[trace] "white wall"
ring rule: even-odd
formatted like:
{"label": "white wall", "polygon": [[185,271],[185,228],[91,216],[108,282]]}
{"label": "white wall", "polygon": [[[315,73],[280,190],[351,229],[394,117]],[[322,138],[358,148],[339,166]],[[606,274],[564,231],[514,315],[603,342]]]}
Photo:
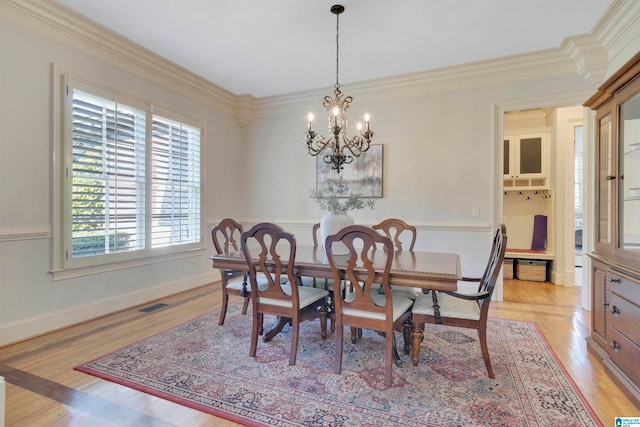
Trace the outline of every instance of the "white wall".
{"label": "white wall", "polygon": [[[331,89],[277,98],[255,100],[249,126],[241,129],[235,121],[238,98],[160,59],[115,39],[114,34],[105,34],[73,17],[60,15],[54,2],[30,3],[0,0],[0,171],[0,346],[217,279],[204,252],[193,257],[53,282],[51,275],[53,224],[52,166],[55,154],[52,148],[51,64],[62,66],[202,118],[206,124],[206,218],[209,225],[227,215],[249,224],[259,220],[276,221],[297,234],[302,242],[310,236],[310,228],[323,214],[307,195],[314,184],[315,160],[308,155],[302,141],[308,110],[313,109],[321,122],[321,100]],[[353,212],[356,222],[370,224],[394,215],[415,224],[419,228],[418,249],[460,252],[465,276],[482,273],[493,232],[502,211],[502,196],[495,191],[501,184],[501,127],[500,108],[516,105],[538,106],[536,99],[593,92],[598,84],[581,79],[568,53],[557,49],[419,74],[342,87],[343,91],[355,98],[350,114],[357,118],[365,109],[371,113],[376,143],[384,143],[384,196],[374,211]],[[610,55],[618,60],[632,50],[627,43]],[[479,207],[480,217],[471,217],[471,207]],[[639,36],[631,40],[637,48]]]}
{"label": "white wall", "polygon": [[[417,226],[420,231],[417,245],[430,249],[460,253],[463,272],[469,275],[482,274],[495,225],[493,217],[503,215],[494,198],[496,171],[502,164],[494,155],[496,140],[494,129],[494,107],[506,96],[516,99],[530,95],[533,87],[538,95],[560,91],[578,92],[594,86],[573,78],[559,77],[540,80],[438,92],[438,88],[430,85],[414,86],[408,96],[399,91],[388,90],[356,94],[343,86],[343,92],[354,97],[354,109],[364,105],[371,114],[376,143],[384,144],[383,198],[379,200],[375,210],[357,211],[350,213],[358,223],[372,224],[386,217],[399,217]],[[308,196],[308,189],[315,186],[315,158],[308,155],[302,140],[307,110],[314,106],[318,122],[325,122],[319,107],[322,96],[315,93],[314,104],[307,100],[280,108],[276,105],[268,105],[251,121],[246,138],[247,150],[252,152],[250,167],[255,173],[247,191],[247,212],[259,213],[260,217],[275,221],[297,221],[310,224],[319,220],[323,214]],[[472,207],[479,207],[480,217],[472,217]]]}
{"label": "white wall", "polygon": [[[54,156],[52,125],[52,104],[56,96],[52,92],[52,64],[87,76],[167,107],[180,110],[204,120],[206,124],[205,145],[206,182],[205,186],[206,218],[211,223],[223,216],[240,216],[242,206],[234,201],[242,192],[237,170],[242,161],[241,132],[232,113],[194,99],[180,83],[163,78],[150,71],[140,71],[132,61],[116,65],[108,52],[84,53],[84,47],[73,48],[53,40],[65,40],[63,36],[45,25],[41,26],[43,32],[52,32],[47,37],[4,20],[0,20],[0,99],[0,209],[0,345],[25,338],[211,282],[218,279],[207,257],[213,250],[200,251],[190,257],[63,280],[53,280],[49,272],[52,267],[52,238],[56,230],[53,223],[52,167]],[[204,240],[209,247],[210,235],[205,231]]]}

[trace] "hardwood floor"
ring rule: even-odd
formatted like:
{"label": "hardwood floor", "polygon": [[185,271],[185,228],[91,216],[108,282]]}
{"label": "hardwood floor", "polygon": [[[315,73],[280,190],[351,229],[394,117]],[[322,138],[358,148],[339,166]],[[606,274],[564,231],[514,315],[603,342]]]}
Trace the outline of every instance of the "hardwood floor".
{"label": "hardwood floor", "polygon": [[[0,349],[0,375],[6,379],[6,427],[63,426],[238,426],[238,424],[209,415],[115,384],[72,370],[75,366],[202,314],[220,305],[219,282],[101,318]],[[605,373],[603,367],[586,351],[585,337],[589,334],[590,314],[579,307],[581,288],[562,288],[549,283],[528,282],[505,280],[504,302],[492,302],[491,316],[536,322],[551,346],[604,425],[613,425],[614,418],[620,416],[640,416],[640,410],[631,403]],[[159,303],[168,304],[147,312],[141,310]]]}

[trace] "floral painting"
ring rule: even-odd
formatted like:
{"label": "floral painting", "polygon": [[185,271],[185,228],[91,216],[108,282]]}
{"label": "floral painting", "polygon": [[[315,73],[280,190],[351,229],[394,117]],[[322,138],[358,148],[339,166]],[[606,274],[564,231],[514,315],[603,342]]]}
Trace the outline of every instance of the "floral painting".
{"label": "floral painting", "polygon": [[349,188],[344,197],[348,197],[349,193],[355,194],[359,193],[362,197],[372,197],[381,198],[383,194],[382,192],[383,172],[383,144],[371,145],[369,149],[358,157],[354,157],[353,163],[346,164],[340,174],[331,169],[332,165],[323,161],[323,152],[316,157],[316,188],[319,189],[327,179],[336,180],[340,175],[349,186]]}

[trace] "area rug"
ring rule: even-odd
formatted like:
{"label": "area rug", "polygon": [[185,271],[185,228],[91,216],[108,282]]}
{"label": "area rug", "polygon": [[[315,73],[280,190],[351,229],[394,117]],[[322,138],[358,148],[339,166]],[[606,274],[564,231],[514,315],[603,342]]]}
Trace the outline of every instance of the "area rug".
{"label": "area rug", "polygon": [[[376,333],[365,330],[361,339],[352,345],[346,330],[342,374],[333,374],[335,347],[333,334],[324,342],[320,337],[319,322],[303,322],[296,365],[288,365],[291,330],[288,326],[270,342],[259,341],[256,358],[248,357],[252,314],[241,315],[241,304],[232,303],[224,326],[217,325],[219,310],[211,312],[75,368],[80,371],[248,426],[598,426],[602,425],[563,368],[534,323],[491,318],[488,325],[488,341],[496,379],[488,379],[475,330],[428,325],[422,345],[419,366],[413,366],[409,356],[402,355],[402,367],[394,367],[392,387],[384,387],[384,339]],[[265,326],[275,323],[275,318],[266,316]]]}

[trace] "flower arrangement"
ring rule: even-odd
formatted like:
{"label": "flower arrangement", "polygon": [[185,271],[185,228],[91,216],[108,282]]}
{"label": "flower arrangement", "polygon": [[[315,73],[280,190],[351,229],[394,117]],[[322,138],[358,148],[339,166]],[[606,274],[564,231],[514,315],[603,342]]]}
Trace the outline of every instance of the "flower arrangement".
{"label": "flower arrangement", "polygon": [[348,183],[341,176],[337,179],[326,179],[324,182],[320,191],[313,189],[310,190],[310,197],[319,204],[320,208],[332,212],[345,212],[351,210],[363,209],[367,207],[374,210],[376,198],[362,196],[361,193],[348,193],[349,189]]}

